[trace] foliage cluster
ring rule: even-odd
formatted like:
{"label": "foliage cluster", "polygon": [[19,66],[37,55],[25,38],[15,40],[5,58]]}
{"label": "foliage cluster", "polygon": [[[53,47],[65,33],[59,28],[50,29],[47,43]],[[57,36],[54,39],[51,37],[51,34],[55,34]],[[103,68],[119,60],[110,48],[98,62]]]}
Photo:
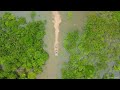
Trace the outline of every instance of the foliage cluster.
{"label": "foliage cluster", "polygon": [[70,20],[72,19],[73,15],[73,14],[70,10],[67,14],[67,19]]}
{"label": "foliage cluster", "polygon": [[43,48],[43,40],[42,40],[45,34],[45,22],[43,21],[38,21],[26,22],[26,18],[22,17],[16,17],[14,14],[7,12],[1,17],[0,18],[0,78],[5,79],[5,78],[12,79],[19,79],[36,78],[36,75],[41,72],[42,72],[42,67],[47,59],[49,58],[48,54]]}
{"label": "foliage cluster", "polygon": [[[70,32],[68,34],[64,41],[64,46],[66,50],[70,53],[70,58],[69,62],[65,64],[62,70],[62,77],[65,78],[69,79],[70,77],[71,79],[82,78],[88,79],[95,78],[108,78],[106,79],[114,78],[114,73],[111,71],[120,71],[120,12],[118,11],[108,11],[103,12],[97,12],[94,14],[89,15],[85,26],[83,32],[81,32],[82,34],[80,35],[78,31]],[[102,75],[104,76],[100,76],[100,75],[102,71],[107,71]],[[110,66],[110,62],[114,62],[114,64]]]}

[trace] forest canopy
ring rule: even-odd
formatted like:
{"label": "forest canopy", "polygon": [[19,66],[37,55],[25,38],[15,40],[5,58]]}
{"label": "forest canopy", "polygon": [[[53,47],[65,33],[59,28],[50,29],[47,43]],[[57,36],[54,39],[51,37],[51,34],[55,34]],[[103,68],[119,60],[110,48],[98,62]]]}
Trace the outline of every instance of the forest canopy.
{"label": "forest canopy", "polygon": [[120,12],[118,11],[107,11],[103,12],[97,12],[88,16],[87,19],[87,20],[82,32],[79,32],[78,30],[71,32],[70,31],[64,40],[64,45],[65,49],[69,52],[70,56],[69,62],[65,64],[62,70],[62,78],[67,79],[77,79],[81,78],[84,79],[101,78],[106,79],[119,78],[119,76],[117,77],[115,77],[115,73],[113,72],[120,72]]}
{"label": "forest canopy", "polygon": [[[35,21],[27,22],[25,17],[18,17],[11,13],[7,12],[0,17],[0,78],[5,79],[5,78],[12,79],[25,79],[29,78],[33,79],[36,78],[37,74],[41,73],[42,71],[42,67],[49,56],[47,52],[43,49],[44,41],[43,43],[43,38],[45,34],[45,26],[46,22],[44,21],[38,20],[40,21]],[[33,14],[32,17],[34,16]]]}

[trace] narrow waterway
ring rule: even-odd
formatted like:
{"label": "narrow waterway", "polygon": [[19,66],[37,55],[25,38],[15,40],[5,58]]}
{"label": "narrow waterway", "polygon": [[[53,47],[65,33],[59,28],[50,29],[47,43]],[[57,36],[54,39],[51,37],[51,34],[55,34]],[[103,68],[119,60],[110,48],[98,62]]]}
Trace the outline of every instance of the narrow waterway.
{"label": "narrow waterway", "polygon": [[43,79],[60,79],[61,77],[61,70],[63,63],[68,61],[69,59],[69,55],[66,51],[63,46],[63,41],[68,32],[71,31],[75,30],[77,27],[81,32],[82,30],[83,24],[85,23],[86,17],[89,12],[78,11],[74,12],[76,11],[71,12],[73,13],[73,16],[70,21],[69,19],[68,21],[67,16],[67,11],[60,11],[59,14],[60,12],[61,20],[62,20],[59,30],[60,28],[59,33],[59,40],[58,38],[59,44],[59,53],[57,57],[55,56],[54,51],[54,45],[55,37],[54,24],[52,22],[52,13],[50,16],[51,18],[46,22],[48,22],[46,26],[46,35],[44,39],[44,41],[47,46],[45,49],[49,54],[49,58],[44,67],[43,68],[43,72],[42,74],[38,76],[38,78]]}

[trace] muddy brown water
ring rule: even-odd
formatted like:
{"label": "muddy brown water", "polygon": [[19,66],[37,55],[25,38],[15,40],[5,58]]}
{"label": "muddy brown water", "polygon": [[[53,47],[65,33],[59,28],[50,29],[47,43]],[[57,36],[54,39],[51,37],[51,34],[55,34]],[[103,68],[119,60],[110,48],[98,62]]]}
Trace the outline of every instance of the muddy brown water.
{"label": "muddy brown water", "polygon": [[38,76],[38,78],[43,79],[61,79],[61,70],[63,63],[68,61],[69,59],[69,55],[66,51],[63,46],[63,40],[69,31],[72,31],[76,29],[74,28],[79,28],[77,29],[82,30],[83,25],[86,19],[86,15],[90,12],[85,12],[81,11],[77,12],[73,11],[73,18],[70,19],[72,20],[68,20],[67,17],[67,11],[61,11],[58,13],[60,13],[62,21],[60,26],[59,39],[59,53],[57,57],[54,54],[54,48],[55,34],[53,24],[51,21],[52,21],[52,17],[49,19],[47,24],[46,31],[46,35],[44,39],[44,41],[47,46],[45,49],[49,54],[50,58],[49,56],[49,60],[48,60],[43,68],[43,72],[42,74]]}

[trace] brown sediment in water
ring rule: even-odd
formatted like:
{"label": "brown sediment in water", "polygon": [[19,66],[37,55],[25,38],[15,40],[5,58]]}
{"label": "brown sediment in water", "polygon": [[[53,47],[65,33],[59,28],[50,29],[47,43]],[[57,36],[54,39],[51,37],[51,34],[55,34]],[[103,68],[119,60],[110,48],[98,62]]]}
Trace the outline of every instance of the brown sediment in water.
{"label": "brown sediment in water", "polygon": [[[63,12],[59,12],[62,19],[62,23],[60,25],[59,23],[60,30],[55,30],[54,25],[55,24],[51,22],[54,22],[54,15],[50,11],[47,15],[46,13],[42,16],[46,17],[45,16],[47,17],[47,22],[48,22],[46,26],[46,34],[44,38],[44,41],[47,46],[48,47],[43,48],[49,53],[49,59],[48,59],[43,67],[43,71],[42,73],[38,75],[37,79],[61,79],[62,77],[62,73],[61,71],[63,63],[68,61],[69,59],[69,55],[65,49],[63,45],[63,41],[65,36],[66,36],[68,32],[73,31],[72,27],[73,28],[78,28],[81,32],[83,25],[84,27],[84,23],[86,19],[85,20],[87,13],[88,12],[73,12],[75,17],[70,21],[67,20],[66,17],[67,12],[61,11]],[[54,44],[56,40],[55,41],[56,37],[55,39],[55,32],[58,31],[59,33],[59,55],[57,56],[55,56],[54,49]]]}
{"label": "brown sediment in water", "polygon": [[59,39],[59,26],[61,22],[61,18],[59,12],[57,11],[52,11],[53,17],[53,21],[52,22],[54,23],[55,35],[54,49],[55,56],[58,56],[59,44],[58,37]]}

